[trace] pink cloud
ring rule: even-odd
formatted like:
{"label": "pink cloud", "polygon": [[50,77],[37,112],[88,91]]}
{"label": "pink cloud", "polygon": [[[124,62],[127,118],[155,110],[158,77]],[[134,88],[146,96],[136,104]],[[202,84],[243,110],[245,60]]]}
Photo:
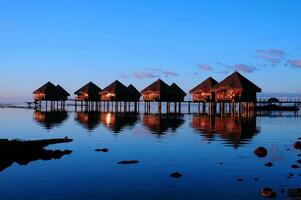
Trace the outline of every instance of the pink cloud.
{"label": "pink cloud", "polygon": [[137,71],[133,73],[133,76],[138,79],[151,78],[153,78],[157,77],[154,73],[147,71]]}
{"label": "pink cloud", "polygon": [[170,77],[177,76],[179,75],[175,72],[168,70],[163,70],[159,68],[148,68],[144,71],[137,71],[133,73],[133,77],[140,79],[147,78],[151,78],[165,77]]}
{"label": "pink cloud", "polygon": [[162,74],[166,77],[178,76],[178,74],[174,72],[167,70],[166,71],[162,71]]}
{"label": "pink cloud", "polygon": [[233,67],[234,70],[237,71],[238,71],[246,73],[253,73],[256,69],[257,68],[244,64],[235,64]]}
{"label": "pink cloud", "polygon": [[288,63],[292,66],[298,68],[300,68],[301,70],[301,60],[288,60]]}
{"label": "pink cloud", "polygon": [[129,75],[123,74],[120,76],[125,79],[129,79],[131,77],[127,76]]}
{"label": "pink cloud", "polygon": [[277,49],[270,49],[266,50],[258,49],[255,51],[259,54],[255,56],[256,58],[269,61],[270,62],[273,64],[277,64],[281,62],[281,61],[284,57],[286,53],[284,51]]}
{"label": "pink cloud", "polygon": [[210,65],[206,64],[200,64],[199,67],[200,70],[205,71],[213,71],[213,69]]}

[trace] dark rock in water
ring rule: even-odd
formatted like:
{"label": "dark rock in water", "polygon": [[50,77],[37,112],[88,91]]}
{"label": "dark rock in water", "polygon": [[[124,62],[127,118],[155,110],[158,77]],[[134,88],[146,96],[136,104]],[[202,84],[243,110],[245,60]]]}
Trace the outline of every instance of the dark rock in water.
{"label": "dark rock in water", "polygon": [[72,142],[72,139],[65,138],[63,139],[56,139],[34,140],[28,141],[14,140],[10,140],[4,139],[0,140],[0,171],[1,171],[10,166],[15,162],[21,165],[25,165],[32,161],[39,160],[43,160],[60,159],[64,155],[72,154],[72,150],[63,150],[65,151],[57,150],[47,150],[43,148],[52,144]]}
{"label": "dark rock in water", "polygon": [[264,165],[268,167],[274,166],[273,165],[273,163],[269,162]]}
{"label": "dark rock in water", "polygon": [[220,165],[223,165],[223,162],[219,162]]}
{"label": "dark rock in water", "polygon": [[295,188],[293,189],[288,189],[287,191],[287,195],[292,198],[298,200],[296,199],[301,199],[301,188]]}
{"label": "dark rock in water", "polygon": [[64,150],[64,152],[63,150],[64,154],[68,155],[72,153],[72,151],[70,150]]}
{"label": "dark rock in water", "polygon": [[286,151],[290,151],[290,149],[288,148],[286,148]]}
{"label": "dark rock in water", "polygon": [[270,188],[268,187],[266,187],[262,189],[261,192],[261,196],[265,198],[269,198],[272,199],[276,197],[276,193]]}
{"label": "dark rock in water", "polygon": [[117,163],[120,164],[125,164],[123,165],[132,164],[136,164],[140,162],[136,160],[124,160],[126,161],[121,161]]}
{"label": "dark rock in water", "polygon": [[287,175],[291,177],[295,175],[293,173],[289,173],[289,174]]}
{"label": "dark rock in water", "polygon": [[106,152],[110,151],[106,148],[103,148],[99,149],[95,149],[96,152]]}
{"label": "dark rock in water", "polygon": [[296,155],[299,157],[301,157],[301,154]]}
{"label": "dark rock in water", "polygon": [[301,137],[297,138],[300,140],[301,140]]}
{"label": "dark rock in water", "polygon": [[170,177],[175,178],[179,178],[183,176],[182,174],[178,172],[173,172],[175,173],[171,173],[170,176]]}
{"label": "dark rock in water", "polygon": [[243,178],[237,178],[236,180],[239,182],[243,181]]}
{"label": "dark rock in water", "polygon": [[301,149],[301,142],[299,141],[298,141],[294,143],[294,147],[297,149]]}
{"label": "dark rock in water", "polygon": [[267,155],[267,149],[263,147],[258,147],[254,152],[254,154],[258,156],[259,157],[266,157]]}
{"label": "dark rock in water", "polygon": [[291,168],[298,169],[296,168],[301,168],[299,167],[301,166],[295,164],[291,165]]}
{"label": "dark rock in water", "polygon": [[255,177],[253,180],[256,181],[260,180],[259,179]]}
{"label": "dark rock in water", "polygon": [[300,158],[297,162],[301,164],[301,160]]}

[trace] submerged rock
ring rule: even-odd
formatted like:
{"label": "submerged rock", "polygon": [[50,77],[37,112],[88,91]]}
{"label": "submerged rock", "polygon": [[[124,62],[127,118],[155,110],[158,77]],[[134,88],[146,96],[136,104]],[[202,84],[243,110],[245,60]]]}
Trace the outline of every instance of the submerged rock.
{"label": "submerged rock", "polygon": [[183,176],[182,174],[178,172],[173,172],[175,173],[171,173],[170,176],[170,177],[175,178],[179,178]]}
{"label": "submerged rock", "polygon": [[269,162],[264,165],[268,167],[274,166],[273,165],[273,163]]}
{"label": "submerged rock", "polygon": [[287,190],[287,194],[288,196],[293,198],[294,199],[301,199],[301,188],[292,188],[294,189],[289,189]]}
{"label": "submerged rock", "polygon": [[299,141],[298,141],[294,143],[294,147],[297,149],[301,149],[301,142]]}
{"label": "submerged rock", "polygon": [[103,148],[99,149],[95,149],[96,152],[106,152],[110,151],[106,148]]}
{"label": "submerged rock", "polygon": [[12,165],[15,162],[21,165],[25,165],[32,161],[39,160],[43,160],[60,159],[62,156],[71,154],[73,152],[70,150],[48,150],[44,148],[49,145],[61,143],[67,143],[72,141],[72,139],[64,138],[59,138],[57,139],[31,140],[24,141],[18,140],[10,140],[4,139],[0,140],[0,171],[1,171]]}
{"label": "submerged rock", "polygon": [[243,178],[237,178],[236,180],[239,182],[243,181]]}
{"label": "submerged rock", "polygon": [[253,180],[256,181],[260,180],[259,179],[255,177]]}
{"label": "submerged rock", "polygon": [[125,160],[123,161],[118,162],[118,164],[125,164],[123,165],[132,164],[136,164],[140,162],[136,160]]}
{"label": "submerged rock", "polygon": [[275,198],[276,197],[276,193],[270,188],[268,187],[266,187],[262,189],[261,192],[261,196],[267,198]]}
{"label": "submerged rock", "polygon": [[300,158],[297,162],[301,164],[301,160]]}
{"label": "submerged rock", "polygon": [[298,169],[296,168],[300,168],[300,166],[296,164],[294,164],[290,166],[292,167],[290,168]]}
{"label": "submerged rock", "polygon": [[258,147],[254,152],[254,154],[258,156],[259,157],[266,157],[267,155],[267,149],[263,147]]}

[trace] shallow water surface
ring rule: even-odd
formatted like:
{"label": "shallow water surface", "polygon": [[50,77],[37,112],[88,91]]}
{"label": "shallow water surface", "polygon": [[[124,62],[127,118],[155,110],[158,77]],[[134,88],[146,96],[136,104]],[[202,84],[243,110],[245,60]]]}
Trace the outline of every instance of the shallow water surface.
{"label": "shallow water surface", "polygon": [[[293,145],[301,135],[301,117],[286,115],[274,117],[268,116],[256,116],[241,117],[221,116],[212,117],[194,114],[164,114],[160,115],[152,114],[85,112],[42,112],[23,109],[0,109],[0,138],[29,140],[70,137],[74,142],[51,145],[45,148],[49,150],[72,150],[72,154],[64,155],[59,159],[28,161],[26,165],[21,165],[16,162],[0,171],[0,193],[1,199],[97,199],[241,199],[261,199],[260,190],[264,187],[271,187],[277,194],[277,198],[281,199],[286,198],[286,190],[290,188],[301,187],[301,169],[291,169],[291,165],[301,158],[297,156],[301,151],[294,149]],[[268,150],[267,158],[257,158],[253,152],[257,146],[265,146]],[[136,160],[140,163],[125,165],[116,164],[124,160]],[[184,175],[178,179],[171,178],[169,174],[177,171]],[[95,152],[99,148],[108,148],[109,152]],[[268,162],[274,163],[272,167],[264,166]],[[288,178],[288,173],[293,173],[292,177]],[[236,181],[239,177],[243,181]]]}

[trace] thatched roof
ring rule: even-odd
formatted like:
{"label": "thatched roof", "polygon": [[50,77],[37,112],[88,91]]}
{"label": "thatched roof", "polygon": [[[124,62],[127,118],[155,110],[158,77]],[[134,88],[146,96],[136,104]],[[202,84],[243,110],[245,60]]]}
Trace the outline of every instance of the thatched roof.
{"label": "thatched roof", "polygon": [[117,80],[115,81],[108,86],[104,88],[101,92],[102,94],[105,93],[111,93],[117,95],[124,95],[128,96],[130,93],[130,92],[127,87],[120,82],[120,81]]}
{"label": "thatched roof", "polygon": [[59,94],[57,93],[57,89],[55,85],[50,82],[48,82],[46,83],[38,89],[33,92],[34,94],[39,93],[48,94],[55,95]]}
{"label": "thatched roof", "polygon": [[191,90],[190,89],[190,93],[194,93],[199,91],[206,92],[210,92],[210,91],[214,86],[218,84],[218,82],[214,79],[211,77],[208,78],[204,81],[202,82]]}
{"label": "thatched roof", "polygon": [[171,93],[170,87],[163,81],[160,79],[158,79],[158,80],[154,82],[141,91],[142,94],[147,93],[169,93],[167,94]]}
{"label": "thatched roof", "polygon": [[177,84],[173,83],[170,87],[173,93],[178,96],[186,96],[186,94]]}
{"label": "thatched roof", "polygon": [[141,95],[139,91],[131,84],[127,87],[131,94],[135,96],[140,97]]}
{"label": "thatched roof", "polygon": [[75,92],[73,93],[77,95],[81,93],[93,94],[101,92],[101,88],[100,88],[92,82],[90,82],[88,83]]}
{"label": "thatched roof", "polygon": [[261,88],[260,88],[246,78],[238,72],[236,71],[230,75],[222,81],[216,85],[213,89],[215,90],[226,89],[240,89],[246,91],[261,92]]}
{"label": "thatched roof", "polygon": [[70,96],[70,95],[64,88],[59,85],[56,86],[57,90],[57,93],[58,91],[59,95],[64,96]]}

